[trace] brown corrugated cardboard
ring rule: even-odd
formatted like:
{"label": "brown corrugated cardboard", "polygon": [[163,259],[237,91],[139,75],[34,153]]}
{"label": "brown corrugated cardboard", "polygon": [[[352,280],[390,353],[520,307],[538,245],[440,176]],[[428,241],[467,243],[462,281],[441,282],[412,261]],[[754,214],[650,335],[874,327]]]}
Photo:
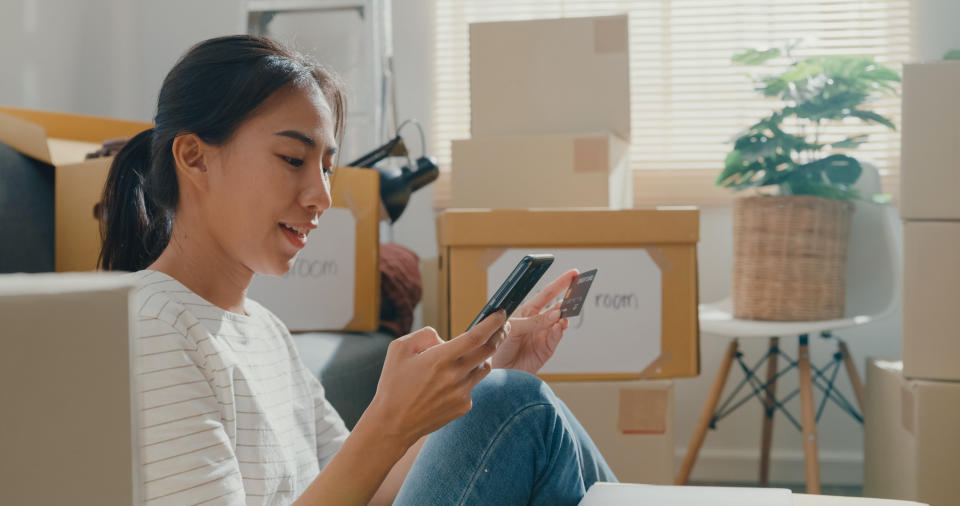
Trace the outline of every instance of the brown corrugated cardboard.
{"label": "brown corrugated cardboard", "polygon": [[[656,278],[645,287],[657,291],[652,295],[659,306],[659,340],[654,342],[660,356],[635,357],[637,367],[631,370],[611,370],[603,365],[610,359],[599,346],[591,359],[592,369],[570,368],[568,372],[553,372],[540,375],[549,380],[625,379],[689,377],[699,374],[699,348],[697,310],[696,244],[698,240],[699,212],[695,210],[592,210],[448,210],[438,218],[441,265],[440,300],[441,336],[454,337],[464,331],[487,300],[487,269],[509,249],[547,249],[559,255],[574,249],[600,250],[620,253],[637,251],[649,256],[655,264]],[[631,265],[608,273],[602,271],[601,276],[624,277],[639,267]],[[610,336],[623,341],[650,340],[651,336],[638,334]],[[582,270],[596,265],[580,265]]]}
{"label": "brown corrugated cardboard", "polygon": [[3,421],[0,433],[0,475],[4,476],[2,494],[4,504],[140,504],[139,436],[137,432],[139,409],[131,370],[136,344],[131,338],[135,319],[131,301],[132,286],[128,277],[116,273],[78,274],[0,275],[0,316],[3,351],[0,355],[0,401],[3,407]]}
{"label": "brown corrugated cardboard", "polygon": [[421,259],[420,266],[421,278],[423,287],[421,303],[420,303],[423,325],[432,327],[436,329],[440,327],[439,309],[438,301],[439,297],[439,258]]}
{"label": "brown corrugated cardboard", "polygon": [[98,222],[92,209],[99,201],[111,159],[85,160],[85,155],[99,149],[103,140],[134,135],[152,126],[147,123],[79,115],[0,107],[0,141],[28,156],[55,167],[54,201],[55,209],[55,263],[57,271],[86,271],[95,269],[100,246]]}
{"label": "brown corrugated cardboard", "polygon": [[470,67],[471,137],[552,133],[613,132],[625,141],[630,139],[630,98],[627,15],[607,17],[558,19],[470,24]]}
{"label": "brown corrugated cardboard", "polygon": [[101,246],[97,205],[101,200],[108,172],[113,158],[101,158],[80,163],[61,165],[55,169],[55,193],[56,267],[57,271],[90,271],[96,269]]}
{"label": "brown corrugated cardboard", "polygon": [[[335,169],[331,190],[333,205],[320,219],[320,228],[311,233],[307,247],[301,251],[291,271],[282,277],[256,275],[250,286],[248,295],[276,313],[292,331],[342,330],[355,331],[373,331],[379,327],[380,305],[379,238],[379,222],[381,203],[379,191],[379,175],[375,170],[347,167]],[[341,232],[354,238],[348,249],[353,251],[353,258],[344,260],[335,257],[338,252],[347,251],[339,247],[335,253],[325,248],[315,252],[311,245],[328,246],[345,237],[335,237]],[[347,230],[327,228],[335,220],[351,228]],[[344,293],[352,293],[352,303],[343,304]],[[354,265],[351,272],[341,271],[343,264]]]}
{"label": "brown corrugated cardboard", "polygon": [[654,484],[670,484],[673,480],[674,456],[674,416],[673,383],[668,380],[638,380],[634,381],[608,381],[554,382],[549,385],[561,400],[569,407],[591,437],[619,480],[623,482]]}
{"label": "brown corrugated cardboard", "polygon": [[901,198],[900,213],[903,218],[912,220],[927,219],[960,219],[960,201],[953,190],[960,185],[960,61],[943,61],[904,65],[902,105],[901,150]]}
{"label": "brown corrugated cardboard", "polygon": [[633,207],[632,180],[628,158],[628,144],[615,135],[599,133],[593,134],[571,134],[487,137],[452,141],[452,172],[451,207],[468,208],[511,208],[515,209],[553,207],[608,207],[616,209]]}
{"label": "brown corrugated cardboard", "polygon": [[960,380],[960,315],[957,311],[957,303],[960,299],[960,222],[915,222],[909,221],[904,223],[904,282],[903,305],[903,351],[904,373],[907,377],[943,380]]}
{"label": "brown corrugated cardboard", "polygon": [[932,506],[946,506],[955,504],[960,494],[960,458],[960,431],[960,382],[913,380],[904,377],[900,361],[870,359],[868,363],[865,403],[865,471],[864,496],[914,500],[928,503]]}

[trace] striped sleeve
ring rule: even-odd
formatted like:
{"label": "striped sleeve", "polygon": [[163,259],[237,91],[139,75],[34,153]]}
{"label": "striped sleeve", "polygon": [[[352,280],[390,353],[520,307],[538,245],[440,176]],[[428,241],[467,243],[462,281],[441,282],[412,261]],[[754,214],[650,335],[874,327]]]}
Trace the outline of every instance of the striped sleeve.
{"label": "striped sleeve", "polygon": [[244,490],[236,455],[221,421],[220,404],[208,380],[188,353],[197,348],[170,324],[154,318],[141,318],[138,327],[140,349],[137,380],[141,403],[140,427],[142,472],[145,503],[154,506],[180,504],[243,504]]}
{"label": "striped sleeve", "polygon": [[314,396],[314,402],[317,424],[317,454],[320,468],[323,469],[333,458],[336,453],[343,445],[349,433],[342,419],[330,402],[326,399],[322,385],[316,377],[308,372],[309,384],[313,388]]}

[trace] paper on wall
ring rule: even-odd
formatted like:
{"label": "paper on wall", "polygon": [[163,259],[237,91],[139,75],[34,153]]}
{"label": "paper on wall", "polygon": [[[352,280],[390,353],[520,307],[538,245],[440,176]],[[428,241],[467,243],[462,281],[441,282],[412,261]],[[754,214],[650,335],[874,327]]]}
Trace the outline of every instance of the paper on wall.
{"label": "paper on wall", "polygon": [[293,331],[342,329],[353,319],[354,305],[356,242],[356,220],[348,208],[331,208],[325,211],[317,229],[310,233],[307,244],[299,253],[290,271],[282,276],[256,275],[248,290],[248,296],[272,311]]}
{"label": "paper on wall", "polygon": [[528,296],[527,300],[564,272],[572,268],[582,271],[597,268],[598,273],[580,315],[570,319],[570,324],[553,356],[541,370],[542,374],[639,373],[661,355],[662,294],[660,269],[644,249],[609,249],[508,249],[487,267],[487,298],[492,295],[524,255],[548,253],[555,255],[555,261]]}

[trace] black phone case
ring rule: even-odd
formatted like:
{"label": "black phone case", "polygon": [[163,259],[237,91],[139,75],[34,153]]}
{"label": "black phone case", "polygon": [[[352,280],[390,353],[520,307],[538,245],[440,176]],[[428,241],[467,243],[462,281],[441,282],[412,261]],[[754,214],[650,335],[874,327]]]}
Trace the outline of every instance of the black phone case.
{"label": "black phone case", "polygon": [[467,329],[468,330],[488,316],[501,309],[506,311],[508,319],[554,261],[553,255],[547,254],[539,255],[527,255],[523,257],[504,282],[498,289]]}

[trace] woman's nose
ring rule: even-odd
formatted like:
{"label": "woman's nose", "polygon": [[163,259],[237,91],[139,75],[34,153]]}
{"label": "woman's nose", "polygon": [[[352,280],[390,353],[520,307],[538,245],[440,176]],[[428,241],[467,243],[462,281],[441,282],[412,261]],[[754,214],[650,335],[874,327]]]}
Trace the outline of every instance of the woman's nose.
{"label": "woman's nose", "polygon": [[301,202],[304,207],[312,208],[318,212],[322,212],[331,207],[332,203],[331,188],[331,179],[322,167],[312,174],[302,194]]}

